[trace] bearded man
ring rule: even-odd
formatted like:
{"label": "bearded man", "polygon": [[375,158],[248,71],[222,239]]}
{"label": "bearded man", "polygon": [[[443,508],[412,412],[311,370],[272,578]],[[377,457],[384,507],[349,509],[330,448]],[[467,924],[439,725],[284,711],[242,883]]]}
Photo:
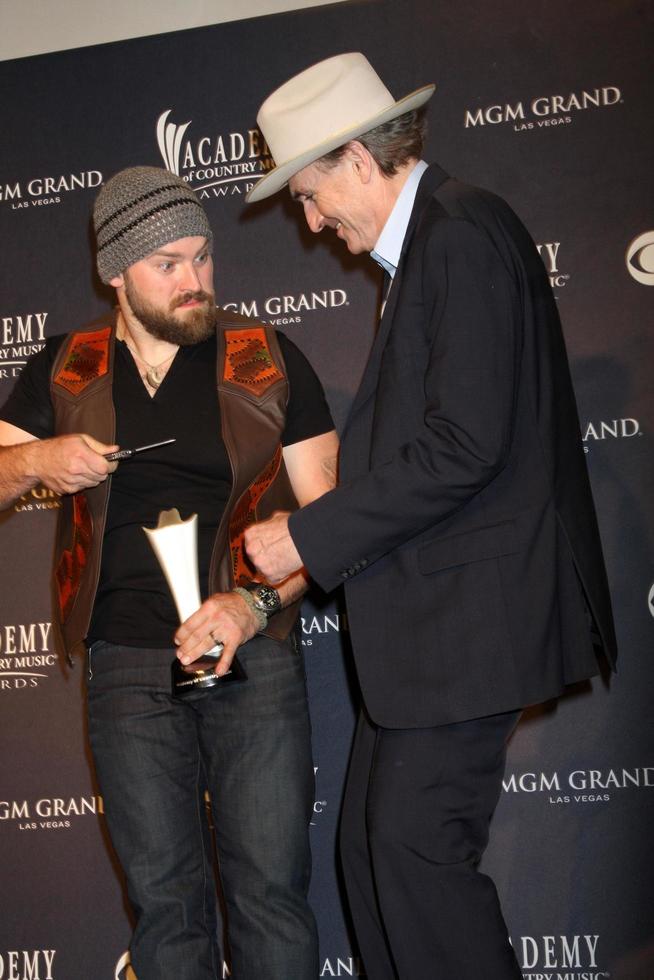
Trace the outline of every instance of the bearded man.
{"label": "bearded man", "polygon": [[[156,167],[133,167],[116,174],[99,193],[94,210],[99,275],[116,290],[117,312],[66,336],[52,338],[28,364],[0,414],[0,507],[40,483],[63,495],[55,558],[58,632],[69,659],[77,647],[87,648],[89,734],[109,830],[125,874],[135,918],[130,960],[139,980],[215,980],[223,976],[204,800],[208,788],[225,905],[232,974],[242,980],[314,980],[318,973],[316,927],[307,899],[310,868],[308,829],[313,802],[313,774],[303,661],[293,631],[306,581],[301,570],[274,589],[254,578],[241,544],[246,524],[281,507],[307,504],[333,486],[337,440],[320,384],[304,356],[285,337],[251,319],[215,309],[211,231],[198,197],[179,177]],[[183,518],[198,514],[198,558],[202,605],[180,626],[166,580],[142,529],[156,525],[160,510],[175,507]],[[171,659],[189,668],[220,641],[223,647],[213,687],[178,698],[171,691]],[[106,458],[123,447],[131,449],[165,443],[119,462]],[[235,652],[247,679],[230,682]]]}

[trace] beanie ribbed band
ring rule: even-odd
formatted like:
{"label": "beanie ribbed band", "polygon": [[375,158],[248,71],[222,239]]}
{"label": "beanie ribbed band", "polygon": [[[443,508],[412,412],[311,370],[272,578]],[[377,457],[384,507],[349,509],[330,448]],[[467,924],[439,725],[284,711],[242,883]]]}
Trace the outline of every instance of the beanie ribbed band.
{"label": "beanie ribbed band", "polygon": [[97,267],[100,278],[105,284],[120,275],[130,266],[167,244],[186,237],[201,236],[212,242],[212,234],[205,211],[192,189],[178,176],[161,168],[151,167],[133,167],[121,171],[109,180],[96,198],[93,214],[93,219],[97,242]]}

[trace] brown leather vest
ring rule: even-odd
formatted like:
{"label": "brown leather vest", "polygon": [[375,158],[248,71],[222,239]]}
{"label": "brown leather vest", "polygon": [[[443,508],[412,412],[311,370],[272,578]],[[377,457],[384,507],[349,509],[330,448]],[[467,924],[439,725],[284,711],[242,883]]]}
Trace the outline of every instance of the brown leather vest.
{"label": "brown leather vest", "polygon": [[[280,439],[285,423],[288,388],[284,362],[274,330],[248,317],[219,310],[217,324],[217,384],[222,433],[233,474],[232,490],[215,538],[209,574],[209,592],[226,592],[257,577],[243,550],[243,533],[248,526],[271,515],[276,510],[295,510],[297,505],[284,464]],[[54,576],[55,629],[70,661],[72,652],[85,642],[98,584],[104,531],[111,477],[96,487],[63,497],[56,534]],[[115,442],[115,414],[112,391],[115,344],[115,321],[104,318],[69,336],[58,353],[51,373],[51,390],[56,434],[86,433],[107,444]],[[299,600],[271,618],[264,633],[279,640],[287,637],[299,613]]]}

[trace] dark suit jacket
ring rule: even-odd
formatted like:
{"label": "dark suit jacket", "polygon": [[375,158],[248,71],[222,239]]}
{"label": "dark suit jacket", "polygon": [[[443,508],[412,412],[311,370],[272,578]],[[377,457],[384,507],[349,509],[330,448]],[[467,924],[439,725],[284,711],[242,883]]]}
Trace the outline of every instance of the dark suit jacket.
{"label": "dark suit jacket", "polygon": [[341,486],[291,517],[291,534],[311,575],[327,591],[344,582],[353,650],[365,705],[373,721],[387,728],[432,726],[507,711],[557,696],[566,684],[597,674],[596,642],[614,664],[616,651],[608,588],[564,343],[556,307],[542,262],[528,233],[506,203],[490,193],[454,181],[435,165],[421,179],[394,283],[342,441]]}

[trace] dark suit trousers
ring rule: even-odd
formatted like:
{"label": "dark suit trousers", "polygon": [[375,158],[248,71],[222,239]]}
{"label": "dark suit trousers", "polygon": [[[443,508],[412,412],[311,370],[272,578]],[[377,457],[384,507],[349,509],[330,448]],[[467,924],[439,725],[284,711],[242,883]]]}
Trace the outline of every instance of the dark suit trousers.
{"label": "dark suit trousers", "polygon": [[505,764],[506,743],[520,716],[518,712],[432,728],[392,730],[376,728],[362,711],[358,724],[349,770],[341,823],[341,848],[348,897],[364,966],[369,980],[520,980],[521,973],[509,942],[494,883],[477,869],[487,843],[491,817],[498,801]]}

